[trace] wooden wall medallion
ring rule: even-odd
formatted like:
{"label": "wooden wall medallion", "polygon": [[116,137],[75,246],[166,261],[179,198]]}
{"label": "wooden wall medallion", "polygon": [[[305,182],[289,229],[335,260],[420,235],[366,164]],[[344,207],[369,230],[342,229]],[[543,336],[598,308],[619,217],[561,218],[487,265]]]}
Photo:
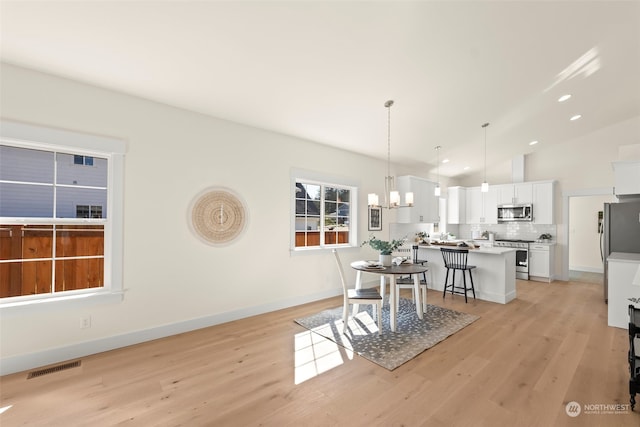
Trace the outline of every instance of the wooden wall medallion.
{"label": "wooden wall medallion", "polygon": [[214,245],[226,245],[238,238],[245,228],[247,221],[247,210],[244,203],[240,197],[229,189],[220,187],[213,187],[205,190],[195,198],[191,208],[191,225],[193,230],[204,242]]}

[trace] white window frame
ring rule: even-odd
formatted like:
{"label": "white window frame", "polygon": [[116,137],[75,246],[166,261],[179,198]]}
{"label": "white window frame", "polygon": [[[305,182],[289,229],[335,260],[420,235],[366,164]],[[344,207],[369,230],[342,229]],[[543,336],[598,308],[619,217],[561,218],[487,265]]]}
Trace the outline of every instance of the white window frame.
{"label": "white window frame", "polygon": [[[87,156],[107,158],[108,162],[107,204],[106,221],[99,220],[104,224],[104,287],[52,293],[3,298],[0,302],[0,307],[5,313],[7,309],[24,309],[28,307],[38,307],[56,305],[80,304],[99,302],[122,302],[123,292],[123,233],[124,157],[126,150],[126,143],[122,140],[8,121],[0,121],[0,141],[4,144],[18,147],[51,151],[64,151]],[[18,219],[0,218],[0,223],[38,223],[38,219]],[[90,223],[97,221],[90,218],[83,221]],[[62,224],[65,220],[55,221]]]}
{"label": "white window frame", "polygon": [[[290,251],[293,253],[299,253],[345,247],[358,247],[358,238],[357,234],[358,228],[358,210],[357,206],[359,183],[347,178],[330,175],[322,173],[298,169],[292,169],[290,176],[290,216],[291,220],[290,227]],[[319,246],[303,247],[296,247],[295,243],[296,233],[296,183],[301,181],[305,183],[339,188],[350,189],[350,199],[349,204],[350,208],[349,243],[327,244],[320,244]],[[324,232],[324,207],[322,204],[321,209],[321,228]]]}

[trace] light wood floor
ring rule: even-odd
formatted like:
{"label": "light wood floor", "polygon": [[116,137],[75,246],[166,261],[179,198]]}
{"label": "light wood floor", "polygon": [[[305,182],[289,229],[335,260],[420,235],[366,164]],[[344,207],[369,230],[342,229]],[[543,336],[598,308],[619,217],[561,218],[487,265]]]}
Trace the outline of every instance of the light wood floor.
{"label": "light wood floor", "polygon": [[[139,426],[256,426],[331,426],[346,425],[423,426],[640,426],[640,413],[629,411],[627,350],[628,339],[626,330],[607,327],[606,305],[602,301],[601,285],[574,282],[544,283],[517,281],[518,299],[504,306],[476,300],[465,304],[462,296],[442,298],[439,292],[429,291],[429,302],[482,316],[476,322],[391,372],[362,358],[318,342],[312,347],[317,359],[298,368],[310,347],[295,351],[295,344],[309,338],[309,333],[292,319],[342,304],[339,297],[84,358],[80,367],[28,380],[24,372],[1,377],[1,407],[10,406],[0,417],[2,427],[21,425],[86,426],[134,425]],[[567,403],[573,401],[591,406],[593,413],[569,417],[564,410]],[[620,413],[606,413],[606,405],[623,404]]]}

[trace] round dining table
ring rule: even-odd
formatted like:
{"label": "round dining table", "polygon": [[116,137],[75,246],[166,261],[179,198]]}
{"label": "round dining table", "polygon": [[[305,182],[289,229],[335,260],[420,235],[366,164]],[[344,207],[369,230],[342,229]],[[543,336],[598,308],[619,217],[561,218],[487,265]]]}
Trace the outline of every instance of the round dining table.
{"label": "round dining table", "polygon": [[[356,282],[356,289],[360,289],[362,285],[362,273],[369,273],[381,275],[381,293],[384,293],[384,283],[385,277],[389,277],[390,283],[390,297],[389,301],[390,311],[390,325],[391,331],[396,332],[396,299],[398,290],[396,284],[396,277],[409,275],[413,276],[416,311],[420,319],[423,319],[422,307],[420,293],[419,289],[420,285],[420,274],[427,271],[429,267],[419,264],[405,263],[384,267],[373,267],[371,261],[355,261],[350,264],[352,268],[357,271]],[[357,311],[356,306],[353,311]]]}

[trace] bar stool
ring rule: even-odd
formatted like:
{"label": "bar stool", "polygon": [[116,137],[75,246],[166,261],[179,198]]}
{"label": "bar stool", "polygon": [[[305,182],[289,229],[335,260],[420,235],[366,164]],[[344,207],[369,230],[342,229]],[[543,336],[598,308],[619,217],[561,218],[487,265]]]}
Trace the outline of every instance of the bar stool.
{"label": "bar stool", "polygon": [[[471,272],[476,266],[467,264],[468,253],[468,249],[461,249],[441,248],[441,252],[443,257],[445,267],[447,270],[444,289],[443,292],[443,298],[445,297],[447,289],[451,287],[451,294],[457,293],[465,295],[465,303],[467,303],[467,291],[471,290],[473,294],[473,298],[476,299],[473,280]],[[463,277],[463,287],[457,286],[455,284],[455,274],[456,270],[461,270]],[[470,289],[467,285],[465,271],[468,272],[471,284]],[[449,274],[450,270],[453,270],[452,283],[448,283]]]}

